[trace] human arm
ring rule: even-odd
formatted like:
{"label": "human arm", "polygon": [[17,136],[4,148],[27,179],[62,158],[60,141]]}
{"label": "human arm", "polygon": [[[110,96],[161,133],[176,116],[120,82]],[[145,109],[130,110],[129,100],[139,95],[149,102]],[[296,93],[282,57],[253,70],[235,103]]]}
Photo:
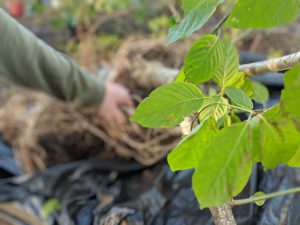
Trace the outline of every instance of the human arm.
{"label": "human arm", "polygon": [[115,83],[105,83],[93,77],[86,71],[81,68],[71,59],[55,50],[37,38],[29,31],[8,15],[0,7],[0,76],[19,85],[29,88],[42,91],[69,103],[78,108],[91,109],[106,119],[110,119],[115,121],[119,124],[126,123],[126,118],[119,108],[122,105],[132,106],[133,105],[127,89]]}

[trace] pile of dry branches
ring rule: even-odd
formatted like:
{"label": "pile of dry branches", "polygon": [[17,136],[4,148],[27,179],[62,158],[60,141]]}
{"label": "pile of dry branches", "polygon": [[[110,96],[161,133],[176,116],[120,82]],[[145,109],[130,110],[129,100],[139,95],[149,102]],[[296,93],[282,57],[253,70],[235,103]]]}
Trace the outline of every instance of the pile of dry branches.
{"label": "pile of dry branches", "polygon": [[[167,129],[145,129],[132,122],[121,128],[98,118],[78,112],[65,104],[39,93],[34,93],[24,90],[12,91],[8,94],[7,90],[0,89],[0,135],[16,149],[16,156],[21,163],[24,172],[33,172],[42,170],[52,165],[88,158],[113,158],[118,157],[135,160],[145,165],[151,165],[163,158],[177,143],[181,133],[179,128]],[[138,40],[134,38],[126,41],[117,54],[113,64],[113,71],[107,78],[121,83],[129,88],[136,103],[137,104],[156,87],[174,78],[165,76],[160,72],[166,69],[170,75],[169,68],[179,68],[182,63],[183,55],[187,46],[179,46],[175,48],[165,46],[164,42],[159,40]]]}

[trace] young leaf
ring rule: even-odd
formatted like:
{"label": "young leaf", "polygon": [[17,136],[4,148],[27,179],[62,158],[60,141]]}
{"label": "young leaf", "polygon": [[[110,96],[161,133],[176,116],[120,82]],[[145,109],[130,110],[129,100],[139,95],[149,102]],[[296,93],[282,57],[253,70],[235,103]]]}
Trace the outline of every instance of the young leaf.
{"label": "young leaf", "polygon": [[227,21],[226,25],[230,27],[241,28],[267,28],[284,25],[294,20],[297,14],[299,4],[299,0],[238,0],[233,9]]}
{"label": "young leaf", "polygon": [[225,90],[225,94],[228,96],[231,101],[232,104],[239,107],[244,108],[248,110],[252,110],[253,108],[253,104],[251,100],[246,93],[241,90],[241,89],[233,87],[227,87]]}
{"label": "young leaf", "polygon": [[221,63],[218,69],[214,75],[213,80],[223,89],[226,87],[232,86],[234,84],[240,79],[240,74],[238,73],[239,65],[239,61],[237,52],[235,48],[231,43],[227,41],[223,41],[224,55],[222,59]]}
{"label": "young leaf", "polygon": [[297,66],[291,70],[286,73],[285,74],[284,79],[285,87],[282,93],[281,99],[280,103],[285,115],[289,115],[294,119],[295,119],[300,122],[300,106],[299,108],[300,102],[300,97],[299,99],[300,93],[300,66]]}
{"label": "young leaf", "polygon": [[131,119],[136,122],[145,127],[157,128],[160,127],[170,127],[179,124],[185,117],[198,110],[202,106],[204,99],[203,95],[199,88],[192,84],[179,82],[167,84],[158,88],[151,93],[149,97],[143,100],[137,108],[135,113]]}
{"label": "young leaf", "polygon": [[168,163],[172,171],[184,170],[194,168],[198,165],[200,160],[203,156],[205,152],[204,149],[208,144],[210,144],[213,138],[217,134],[216,130],[212,128],[209,121],[204,121],[199,125],[187,136],[186,136],[168,156]]}
{"label": "young leaf", "polygon": [[[265,196],[265,193],[263,192],[257,192],[252,196],[254,197],[258,197]],[[266,200],[265,199],[263,200],[259,200],[254,203],[259,206],[265,205],[264,204]]]}
{"label": "young leaf", "polygon": [[269,92],[267,88],[262,84],[258,82],[252,81],[254,90],[253,91],[253,96],[252,98],[254,101],[263,105],[265,105],[267,100],[269,99]]}
{"label": "young leaf", "polygon": [[192,46],[186,57],[184,64],[184,72],[186,77],[189,82],[196,84],[206,81],[212,78],[214,74],[218,69],[224,57],[222,42],[214,35],[206,35],[200,39],[195,42]]}
{"label": "young leaf", "polygon": [[[202,27],[208,20],[215,11],[218,4],[224,1],[222,0],[202,0],[198,1],[193,1],[192,5],[193,6],[188,6],[186,9],[187,14],[183,20],[176,26],[170,27],[167,39],[167,43],[172,43],[182,38],[189,36],[194,32]],[[188,1],[191,3],[192,1]]]}
{"label": "young leaf", "polygon": [[217,96],[213,96],[206,100],[201,109],[200,110],[201,112],[199,116],[200,120],[202,121],[212,117],[213,118],[214,118],[216,122],[220,125],[225,121],[228,110],[228,102],[226,99],[219,95],[215,95]]}
{"label": "young leaf", "polygon": [[246,122],[227,127],[222,130],[217,134],[212,142],[205,150],[205,154],[197,167],[192,179],[192,186],[201,208],[202,208],[220,205],[228,201],[233,197],[240,193],[247,183],[252,170],[251,154],[249,147],[249,132],[248,125]]}
{"label": "young leaf", "polygon": [[54,198],[47,200],[42,207],[42,214],[47,218],[52,214],[57,211],[59,211],[62,207],[61,203],[58,199]]}

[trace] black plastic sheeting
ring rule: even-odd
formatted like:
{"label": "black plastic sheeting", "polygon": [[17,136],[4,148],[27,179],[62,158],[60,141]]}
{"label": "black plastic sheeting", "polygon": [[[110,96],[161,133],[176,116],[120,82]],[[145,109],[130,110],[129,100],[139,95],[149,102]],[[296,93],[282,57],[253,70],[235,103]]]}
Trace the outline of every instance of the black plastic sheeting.
{"label": "black plastic sheeting", "polygon": [[[31,176],[19,176],[0,180],[0,202],[11,201],[18,201],[28,210],[34,213],[37,217],[42,218],[41,211],[42,206],[47,199],[58,198],[62,204],[62,209],[54,214],[47,220],[48,224],[69,225],[178,225],[212,225],[213,221],[208,210],[200,210],[191,188],[191,179],[192,171],[184,171],[175,173],[171,172],[165,162],[146,168],[138,164],[119,161],[93,161],[87,160],[53,167],[44,172]],[[247,225],[257,224],[262,225],[296,225],[300,224],[300,195],[288,195],[269,200],[263,207],[257,207],[252,204],[233,208],[238,224]],[[268,193],[300,185],[300,170],[282,166],[264,174],[260,168],[255,167],[251,180],[243,193],[244,197],[252,192],[261,191]]]}

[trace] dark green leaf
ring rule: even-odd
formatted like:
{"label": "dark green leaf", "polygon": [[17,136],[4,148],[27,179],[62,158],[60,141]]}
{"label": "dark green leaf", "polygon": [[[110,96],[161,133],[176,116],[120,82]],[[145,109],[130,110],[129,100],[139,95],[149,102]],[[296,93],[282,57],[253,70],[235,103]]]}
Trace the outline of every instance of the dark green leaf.
{"label": "dark green leaf", "polygon": [[299,0],[238,0],[233,9],[227,21],[227,26],[238,28],[267,28],[284,25],[294,20],[297,14],[299,4]]}
{"label": "dark green leaf", "polygon": [[170,127],[179,124],[185,117],[198,110],[199,110],[202,105],[204,100],[203,97],[204,97],[199,88],[192,84],[176,82],[177,83],[171,83],[160,87],[151,93],[149,97],[144,100],[137,108],[135,114],[130,118],[145,127],[157,128],[158,127]]}
{"label": "dark green leaf", "polygon": [[193,3],[190,1],[188,2],[194,4],[191,6],[186,7],[186,12],[189,12],[188,13],[182,21],[176,26],[170,28],[168,35],[167,41],[168,43],[172,43],[182,38],[189,36],[194,32],[202,27],[208,20],[215,11],[218,4],[222,2],[224,0],[200,0]]}
{"label": "dark green leaf", "polygon": [[248,110],[252,110],[253,108],[253,104],[251,100],[246,93],[241,90],[241,89],[233,87],[227,87],[225,90],[225,94],[228,96],[231,101],[232,104],[239,107],[244,108]]}
{"label": "dark green leaf", "polygon": [[192,47],[188,53],[184,63],[184,72],[189,82],[196,84],[206,81],[212,78],[214,74],[220,66],[224,57],[222,42],[219,39],[219,38],[213,35],[206,35],[200,39],[195,42]]}

